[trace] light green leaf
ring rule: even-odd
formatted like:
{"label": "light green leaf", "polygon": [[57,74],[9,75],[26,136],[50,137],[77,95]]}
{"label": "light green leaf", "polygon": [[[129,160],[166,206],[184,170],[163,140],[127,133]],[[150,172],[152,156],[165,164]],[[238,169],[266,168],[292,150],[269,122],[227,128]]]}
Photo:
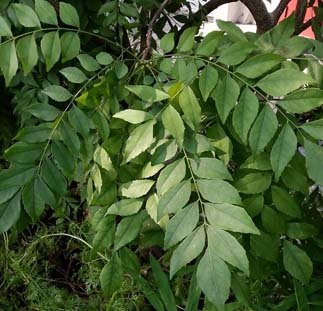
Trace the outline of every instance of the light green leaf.
{"label": "light green leaf", "polygon": [[0,45],[0,68],[5,79],[5,84],[7,88],[10,84],[18,69],[18,61],[14,41],[9,41]]}
{"label": "light green leaf", "polygon": [[294,132],[287,122],[282,129],[280,133],[271,150],[270,159],[273,170],[275,173],[275,178],[277,182],[285,168],[291,160],[296,152],[297,146],[297,138]]}
{"label": "light green leaf", "polygon": [[265,171],[267,170],[271,170],[272,168],[270,160],[270,155],[267,153],[263,152],[256,155],[252,155],[248,158],[246,160],[241,166],[241,169],[246,169],[261,170]]}
{"label": "light green leaf", "polygon": [[54,25],[58,25],[58,23],[55,9],[54,8],[48,1],[40,0],[35,0],[35,10],[41,22],[48,24]]}
{"label": "light green leaf", "polygon": [[112,63],[113,62],[113,58],[109,53],[103,52],[101,52],[97,54],[96,57],[97,62],[101,65],[106,66]]}
{"label": "light green leaf", "polygon": [[164,164],[162,164],[152,165],[151,162],[148,162],[143,168],[140,175],[141,178],[148,178],[153,176],[157,174],[164,166]]}
{"label": "light green leaf", "polygon": [[308,88],[310,89],[301,90],[293,93],[289,95],[278,101],[278,105],[288,111],[292,113],[304,113],[319,107],[323,105],[323,90],[317,89],[312,89]]}
{"label": "light green leaf", "polygon": [[279,55],[268,53],[264,54],[261,54],[251,57],[237,68],[236,72],[241,74],[248,78],[253,79],[258,77],[269,71],[271,69],[285,60],[285,58]]}
{"label": "light green leaf", "polygon": [[238,192],[232,185],[227,182],[220,180],[213,180],[201,179],[197,181],[198,191],[200,192],[203,198],[213,203],[226,203],[239,204],[241,203],[241,199]]}
{"label": "light green leaf", "polygon": [[248,259],[246,255],[246,252],[242,246],[237,240],[237,239],[230,234],[225,231],[213,226],[207,226],[208,245],[214,250],[218,257],[232,265],[238,268],[249,276],[249,264]]}
{"label": "light green leaf", "polygon": [[0,17],[0,36],[7,36],[12,37],[12,33],[10,27],[10,26],[5,19],[1,16]]}
{"label": "light green leaf", "polygon": [[164,126],[171,135],[177,140],[180,145],[182,145],[184,141],[184,133],[185,129],[183,121],[180,115],[177,111],[172,105],[168,105],[168,106],[164,111],[162,115],[162,121],[164,125]]}
{"label": "light green leaf", "polygon": [[184,178],[186,174],[186,166],[184,158],[182,158],[170,164],[163,169],[160,174],[157,180],[156,188],[159,195],[163,195],[163,194],[174,186],[181,182]]}
{"label": "light green leaf", "polygon": [[126,76],[129,70],[127,66],[124,62],[119,61],[115,63],[115,73],[118,79],[120,80]]}
{"label": "light green leaf", "polygon": [[21,129],[16,136],[16,138],[27,143],[37,143],[47,141],[49,137],[51,130],[50,126],[47,125],[49,124],[43,123],[37,126],[28,126],[24,128]]}
{"label": "light green leaf", "polygon": [[308,239],[318,234],[319,233],[319,229],[315,226],[311,224],[305,223],[288,223],[287,226],[287,236],[293,239]]}
{"label": "light green leaf", "polygon": [[235,42],[238,41],[247,41],[247,39],[245,35],[240,28],[231,22],[221,20],[217,20],[217,24],[220,29],[226,32],[231,40]]}
{"label": "light green leaf", "polygon": [[47,87],[42,91],[42,92],[55,101],[60,102],[64,102],[71,98],[72,96],[72,95],[68,90],[61,86],[57,85],[51,85]]}
{"label": "light green leaf", "polygon": [[275,114],[271,108],[266,104],[260,113],[257,118],[251,129],[249,137],[249,141],[250,147],[253,153],[254,154],[258,154],[264,151],[264,149],[273,137],[275,134],[278,127],[278,123],[277,118]]}
{"label": "light green leaf", "polygon": [[200,157],[196,159],[190,159],[190,163],[193,173],[197,176],[201,178],[208,179],[223,179],[232,180],[232,178],[229,172],[226,167],[222,161],[214,158],[206,158]]}
{"label": "light green leaf", "polygon": [[119,189],[121,195],[128,198],[138,198],[143,196],[146,195],[153,185],[154,185],[155,181],[146,179],[141,179],[143,180],[135,180],[121,185]]}
{"label": "light green leaf", "polygon": [[124,152],[124,161],[125,163],[129,162],[136,157],[146,150],[150,147],[154,140],[153,132],[153,128],[155,123],[155,120],[151,120],[144,123],[135,128],[131,133],[129,137],[126,142]]}
{"label": "light green leaf", "polygon": [[260,193],[265,191],[270,187],[272,180],[272,173],[270,172],[257,172],[255,173],[250,173],[240,178],[235,182],[235,186],[241,193],[252,194]]}
{"label": "light green leaf", "polygon": [[66,193],[67,185],[65,178],[57,167],[53,162],[53,161],[46,159],[43,163],[42,165],[41,176],[51,189],[53,191],[57,194],[61,196],[65,194]]}
{"label": "light green leaf", "polygon": [[222,123],[226,123],[225,122],[230,112],[235,106],[238,99],[240,93],[240,89],[238,84],[231,78],[229,74],[227,74],[225,80],[219,80],[215,89],[212,95],[215,101],[215,105]]}
{"label": "light green leaf", "polygon": [[141,212],[137,214],[125,217],[121,220],[117,227],[114,243],[114,251],[118,250],[122,247],[134,240],[137,236],[138,235],[142,225],[147,216],[146,212],[144,211]]}
{"label": "light green leaf", "polygon": [[152,155],[151,161],[153,165],[160,164],[165,162],[171,159],[176,155],[178,148],[178,146],[175,140],[167,140],[166,142],[159,145],[154,151]]}
{"label": "light green leaf", "polygon": [[224,34],[223,32],[219,31],[213,31],[206,35],[204,39],[202,41],[198,46],[196,53],[199,55],[207,56],[211,56],[214,53],[218,46]]}
{"label": "light green leaf", "polygon": [[233,114],[233,126],[237,135],[238,135],[242,142],[246,145],[247,143],[249,130],[257,115],[259,107],[259,103],[257,97],[249,88],[245,88],[240,96],[238,103],[235,108]]}
{"label": "light green leaf", "polygon": [[139,199],[124,199],[115,203],[109,207],[106,213],[106,215],[110,215],[129,216],[135,214],[139,211],[143,203],[143,200]]}
{"label": "light green leaf", "polygon": [[72,32],[64,32],[62,36],[61,35],[61,40],[62,60],[63,63],[68,61],[78,56],[80,52],[80,44],[81,46],[80,39],[78,33]]}
{"label": "light green leaf", "polygon": [[281,69],[277,71],[266,76],[258,82],[257,82],[256,86],[258,87],[268,94],[272,96],[283,96],[299,88],[305,84],[314,82],[310,75],[308,75],[300,71],[293,69]]}
{"label": "light green leaf", "polygon": [[113,165],[109,155],[105,149],[100,146],[98,146],[94,152],[93,156],[93,160],[98,164],[104,169],[109,172],[114,171]]}
{"label": "light green leaf", "polygon": [[195,28],[197,27],[191,27],[186,29],[185,29],[181,36],[180,36],[177,48],[179,52],[186,52],[192,49],[194,42],[195,34],[197,29]]}
{"label": "light green leaf", "polygon": [[59,2],[59,13],[61,21],[67,25],[73,26],[79,28],[80,26],[80,22],[78,14],[76,10],[71,4],[63,2]]}
{"label": "light green leaf", "polygon": [[73,128],[85,138],[87,138],[90,130],[89,121],[89,120],[86,114],[80,109],[75,105],[74,105],[72,109],[68,112],[68,117],[69,121]]}
{"label": "light green leaf", "polygon": [[198,222],[199,218],[199,206],[197,201],[192,203],[184,208],[178,212],[176,214],[168,223],[166,227],[165,237],[164,242],[164,246],[166,250],[179,242],[191,233],[195,228]]}
{"label": "light green leaf", "polygon": [[313,143],[308,140],[304,139],[305,143],[304,145],[305,151],[306,166],[309,177],[313,180],[319,185],[323,185],[323,164],[322,166],[323,160],[323,147]]}
{"label": "light green leaf", "polygon": [[211,225],[217,226],[218,228],[235,232],[259,234],[259,230],[257,228],[254,224],[252,220],[243,208],[233,205],[225,203],[223,204],[216,204],[206,203],[205,208],[206,216]]}
{"label": "light green leaf", "polygon": [[313,138],[323,140],[323,119],[318,119],[320,120],[311,121],[313,122],[304,123],[301,127],[304,131],[313,137]]}
{"label": "light green leaf", "polygon": [[36,14],[33,9],[29,6],[24,4],[17,3],[11,5],[16,15],[19,22],[22,26],[30,28],[35,27],[40,27],[40,23],[38,18]]}
{"label": "light green leaf", "polygon": [[53,140],[51,148],[54,157],[62,171],[66,177],[71,178],[73,174],[75,165],[75,159],[73,155],[62,142]]}
{"label": "light green leaf", "polygon": [[112,258],[111,256],[110,260],[104,267],[100,274],[100,279],[101,287],[105,296],[109,297],[121,287],[123,278],[123,270],[121,261],[118,255],[118,253],[113,253]]}
{"label": "light green leaf", "polygon": [[176,272],[186,265],[198,256],[203,251],[205,244],[205,233],[204,228],[205,227],[201,226],[195,230],[186,237],[184,241],[180,243],[180,244],[175,250],[172,255],[170,262],[170,279],[174,276]]}
{"label": "light green leaf", "polygon": [[160,46],[162,50],[166,53],[167,53],[173,50],[175,45],[174,34],[175,33],[171,32],[162,37],[160,41]]}
{"label": "light green leaf", "polygon": [[215,249],[209,244],[208,247],[204,255],[200,261],[197,268],[197,281],[198,285],[204,293],[208,299],[216,306],[219,311],[224,311],[224,304],[227,299],[229,295],[230,290],[231,276],[230,271],[224,261],[218,257]]}
{"label": "light green leaf", "polygon": [[168,94],[160,90],[150,86],[142,85],[130,85],[125,87],[127,90],[133,93],[140,98],[145,101],[150,102],[156,102],[164,100],[169,98]]}
{"label": "light green leaf", "polygon": [[285,189],[277,187],[278,186],[272,186],[272,200],[276,207],[279,211],[292,217],[300,218],[301,216],[301,211],[300,207],[296,201]]}
{"label": "light green leaf", "polygon": [[143,111],[139,110],[129,109],[125,109],[113,115],[114,118],[122,119],[123,120],[130,123],[134,124],[138,124],[143,122],[149,120],[153,119],[153,115],[148,112]]}
{"label": "light green leaf", "polygon": [[60,70],[59,72],[70,82],[75,83],[77,84],[82,83],[87,80],[87,78],[83,72],[79,69],[75,67],[67,67],[65,68]]}
{"label": "light green leaf", "polygon": [[218,81],[218,73],[216,69],[210,65],[207,65],[203,70],[199,79],[199,87],[203,100],[206,102],[216,85]]}
{"label": "light green leaf", "polygon": [[201,120],[201,108],[195,95],[191,88],[187,85],[182,91],[179,96],[179,104],[182,109],[184,113],[185,119],[190,127],[195,130],[199,127]]}
{"label": "light green leaf", "polygon": [[51,70],[53,66],[57,63],[60,57],[61,53],[61,45],[58,31],[55,31],[51,32],[45,33],[41,41],[41,50],[44,56],[46,63],[46,70],[49,71]]}
{"label": "light green leaf", "polygon": [[224,64],[229,65],[235,65],[239,64],[245,60],[249,54],[253,51],[254,47],[255,46],[251,43],[247,41],[238,41],[229,47],[223,50],[220,54],[218,61]]}
{"label": "light green leaf", "polygon": [[91,56],[87,54],[81,54],[77,56],[77,57],[82,67],[86,70],[90,72],[92,72],[96,71],[101,68],[100,67],[96,60]]}
{"label": "light green leaf", "polygon": [[35,167],[26,167],[23,166],[19,167],[14,167],[7,169],[2,169],[0,172],[0,188],[1,190],[15,186],[23,186],[31,180],[35,173],[36,169]]}
{"label": "light green leaf", "polygon": [[56,119],[57,117],[61,112],[60,110],[53,106],[45,103],[35,103],[31,105],[30,105],[27,110],[34,116],[42,120],[48,121],[52,121]]}
{"label": "light green leaf", "polygon": [[0,205],[0,234],[1,234],[9,230],[18,220],[20,215],[21,209],[21,191],[18,191],[9,201]]}
{"label": "light green leaf", "polygon": [[308,283],[311,277],[313,270],[313,265],[311,260],[308,256],[305,251],[294,245],[290,241],[285,240],[283,250],[283,260],[285,269],[295,278],[304,284]]}

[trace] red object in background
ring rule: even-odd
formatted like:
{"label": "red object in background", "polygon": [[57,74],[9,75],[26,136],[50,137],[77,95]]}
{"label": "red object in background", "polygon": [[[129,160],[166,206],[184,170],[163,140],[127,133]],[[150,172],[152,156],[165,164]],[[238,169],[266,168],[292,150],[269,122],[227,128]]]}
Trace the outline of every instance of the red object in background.
{"label": "red object in background", "polygon": [[[281,21],[288,17],[290,15],[296,10],[297,6],[297,0],[291,0],[288,5],[286,9],[282,15],[281,16],[279,21]],[[310,19],[315,16],[314,9],[313,7],[309,7],[311,8],[307,8],[305,17],[304,22],[308,21]],[[315,38],[314,33],[311,26],[304,31],[300,34],[300,35],[314,39]],[[318,6],[318,0],[315,0],[315,2],[314,6]]]}

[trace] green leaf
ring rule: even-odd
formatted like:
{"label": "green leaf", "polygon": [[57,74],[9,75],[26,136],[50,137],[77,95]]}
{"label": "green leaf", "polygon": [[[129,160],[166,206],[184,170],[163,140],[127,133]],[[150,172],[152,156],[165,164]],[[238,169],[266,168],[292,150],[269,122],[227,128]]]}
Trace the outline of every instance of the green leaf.
{"label": "green leaf", "polygon": [[74,105],[72,109],[68,112],[68,117],[69,121],[73,128],[85,138],[87,138],[90,130],[89,121],[89,120],[86,114],[80,109],[75,105]]}
{"label": "green leaf", "polygon": [[273,209],[267,206],[264,206],[264,207],[261,214],[261,218],[262,224],[264,228],[267,232],[280,234],[284,234],[286,230],[286,224],[283,215],[277,212]]}
{"label": "green leaf", "polygon": [[[305,289],[296,279],[293,279],[294,289],[295,294],[296,298],[297,306],[298,306],[298,310],[306,311],[310,311],[310,304],[308,301]],[[322,304],[321,305],[322,307]]]}
{"label": "green leaf", "polygon": [[177,309],[175,299],[169,284],[167,276],[166,276],[157,260],[151,255],[150,256],[150,266],[151,266],[154,279],[157,286],[158,291],[165,305],[167,311],[176,311]]}
{"label": "green leaf", "polygon": [[7,36],[12,37],[12,33],[10,27],[10,26],[5,19],[1,16],[0,17],[0,36]]}
{"label": "green leaf", "polygon": [[139,211],[143,203],[143,200],[139,199],[124,199],[115,203],[109,207],[106,213],[106,215],[112,215],[127,216],[135,214]]}
{"label": "green leaf", "polygon": [[281,44],[280,47],[275,51],[278,53],[288,58],[294,58],[301,55],[302,54],[310,49],[313,45],[310,39],[302,36],[292,36],[294,37],[290,38]]}
{"label": "green leaf", "polygon": [[249,216],[253,218],[254,217],[260,214],[263,208],[264,204],[264,197],[261,195],[254,195],[251,197],[247,198],[243,201],[243,205]]}
{"label": "green leaf", "polygon": [[73,155],[62,142],[54,140],[52,143],[51,149],[54,157],[62,171],[66,177],[71,178],[73,175],[75,164],[75,159]]}
{"label": "green leaf", "polygon": [[259,107],[259,103],[257,97],[249,88],[245,88],[240,96],[238,103],[234,109],[233,116],[233,126],[237,135],[238,135],[241,140],[245,145],[247,144],[248,136],[249,131],[257,115]]}
{"label": "green leaf", "polygon": [[38,178],[36,178],[30,182],[25,186],[23,191],[22,196],[24,207],[24,208],[28,214],[31,218],[33,222],[35,222],[39,219],[45,208],[45,204],[40,195],[40,190],[38,186]]}
{"label": "green leaf", "polygon": [[81,46],[80,39],[78,33],[70,32],[64,32],[62,36],[61,37],[61,42],[60,40],[61,45],[62,55],[62,61],[63,63],[75,58],[79,55]]}
{"label": "green leaf", "polygon": [[287,226],[287,236],[293,239],[308,239],[318,234],[319,233],[319,229],[318,228],[311,224],[305,223],[288,223]]}
{"label": "green leaf", "polygon": [[166,53],[167,53],[173,50],[175,45],[174,35],[176,35],[172,32],[163,36],[160,41],[160,46],[162,50]]}
{"label": "green leaf", "polygon": [[236,232],[246,233],[259,234],[259,231],[249,216],[244,209],[238,206],[233,205],[225,203],[223,204],[216,204],[206,203],[205,208],[206,216],[211,225],[217,226],[220,229]]}
{"label": "green leaf", "polygon": [[213,203],[226,203],[239,204],[241,203],[241,199],[238,192],[232,185],[227,182],[220,180],[213,180],[201,179],[197,181],[198,191],[200,192],[203,198]]}
{"label": "green leaf", "polygon": [[17,187],[11,187],[9,188],[1,189],[0,192],[0,204],[4,203],[11,199],[18,191],[21,188]]}
{"label": "green leaf", "polygon": [[118,79],[120,80],[126,76],[129,70],[127,66],[124,62],[119,61],[115,63],[115,73]]}
{"label": "green leaf", "polygon": [[45,33],[41,41],[41,50],[44,56],[46,63],[46,70],[49,71],[51,70],[53,66],[57,63],[60,57],[61,53],[61,45],[58,31],[55,31],[51,32]]}
{"label": "green leaf", "polygon": [[82,67],[86,70],[90,72],[92,72],[96,71],[101,68],[100,67],[96,60],[91,56],[87,54],[81,54],[77,56],[77,57]]}
{"label": "green leaf", "polygon": [[230,112],[235,106],[238,99],[240,93],[240,89],[238,84],[231,78],[229,74],[227,74],[225,80],[219,80],[215,89],[212,95],[215,101],[215,105],[222,123],[224,124]]}
{"label": "green leaf", "polygon": [[35,10],[41,22],[48,24],[55,25],[57,26],[58,24],[55,8],[47,1],[41,0],[35,0]]}
{"label": "green leaf", "polygon": [[0,68],[3,74],[5,79],[5,84],[7,88],[10,84],[18,69],[18,61],[14,41],[9,41],[0,45]]}
{"label": "green leaf", "polygon": [[253,51],[254,47],[255,46],[251,43],[247,41],[238,41],[229,47],[223,50],[220,54],[218,61],[224,64],[229,65],[235,65],[239,64],[245,60],[249,54]]}
{"label": "green leaf", "polygon": [[196,275],[196,271],[195,271],[192,276],[188,293],[187,300],[185,307],[185,311],[194,311],[198,309],[198,305],[200,300],[201,292],[197,284]]}
{"label": "green leaf", "polygon": [[164,100],[169,98],[168,94],[158,89],[154,88],[150,86],[142,85],[130,85],[125,87],[127,90],[133,93],[141,99],[148,102],[156,102]]}
{"label": "green leaf", "polygon": [[279,251],[280,240],[279,235],[270,234],[263,232],[262,231],[260,235],[254,235],[250,236],[250,244],[252,253],[256,255],[258,257],[260,257],[269,261],[276,262],[278,257]]}
{"label": "green leaf", "polygon": [[254,173],[250,173],[240,178],[235,182],[235,187],[240,191],[238,192],[249,194],[254,194],[264,192],[270,187],[272,180],[272,173],[270,172],[258,172]]}
{"label": "green leaf", "polygon": [[277,118],[275,114],[271,108],[266,104],[258,116],[256,120],[251,129],[249,137],[249,143],[253,154],[258,154],[264,151],[264,149],[273,137],[275,134],[278,127],[278,123]]}
{"label": "green leaf", "polygon": [[57,85],[51,85],[47,87],[42,91],[42,92],[52,99],[57,102],[64,102],[71,98],[72,96],[72,95],[68,90],[61,86]]}
{"label": "green leaf", "polygon": [[76,10],[71,4],[63,2],[59,2],[59,13],[61,21],[67,25],[73,26],[79,28],[80,26],[80,22],[78,14]]}
{"label": "green leaf", "polygon": [[186,52],[192,49],[194,42],[196,30],[197,30],[196,27],[192,27],[185,29],[181,36],[180,36],[177,48],[179,52]]}
{"label": "green leaf", "polygon": [[322,167],[323,159],[323,147],[313,143],[308,140],[304,139],[305,143],[304,145],[305,151],[306,166],[309,177],[313,180],[319,185],[323,185],[323,165]]}
{"label": "green leaf", "polygon": [[284,189],[280,188],[276,186],[272,186],[272,200],[276,207],[279,211],[292,217],[300,218],[301,216],[301,211],[300,207],[294,198]]}
{"label": "green leaf", "polygon": [[136,157],[149,148],[152,144],[154,140],[153,132],[153,128],[155,123],[155,120],[151,120],[144,123],[135,128],[131,133],[125,144],[124,155],[124,161],[125,163],[129,162]]}
{"label": "green leaf", "polygon": [[26,167],[20,166],[22,167],[14,167],[7,169],[2,169],[0,172],[0,188],[1,190],[15,186],[23,186],[30,181],[33,176],[34,176],[36,169],[37,168],[31,167]]}
{"label": "green leaf", "polygon": [[100,251],[105,251],[109,248],[110,248],[113,243],[115,228],[115,217],[113,216],[104,217],[103,213],[106,209],[101,209],[93,216],[95,217],[99,212],[101,217],[101,218],[95,227],[95,231],[96,231],[95,235],[93,239],[93,250]]}
{"label": "green leaf", "polygon": [[119,249],[134,240],[137,236],[138,235],[142,225],[147,216],[146,212],[144,211],[141,212],[137,214],[125,217],[121,220],[117,227],[117,228],[114,241],[114,249],[115,251]]}
{"label": "green leaf", "polygon": [[297,138],[294,132],[287,122],[282,129],[280,133],[271,150],[270,159],[273,170],[275,173],[275,178],[277,182],[285,168],[291,160],[296,152],[297,146]]}
{"label": "green leaf", "polygon": [[197,176],[204,179],[223,179],[232,180],[232,178],[228,170],[222,161],[214,158],[206,158],[200,157],[196,159],[190,159],[190,163],[193,173]]}
{"label": "green leaf", "polygon": [[205,227],[201,226],[195,230],[186,237],[184,241],[180,243],[180,244],[175,250],[171,258],[170,265],[170,278],[172,278],[176,273],[179,270],[190,262],[198,256],[203,251],[205,244],[205,233],[204,228]]}
{"label": "green leaf", "polygon": [[35,35],[32,35],[21,38],[18,42],[17,45],[17,53],[20,61],[21,61],[25,76],[32,71],[33,68],[37,65],[38,59],[38,53],[35,39]]}
{"label": "green leaf", "polygon": [[169,222],[166,227],[165,237],[164,242],[164,246],[166,250],[179,242],[192,232],[195,228],[198,222],[199,218],[199,206],[197,201],[192,203],[184,208],[178,212],[176,214]]}
{"label": "green leaf", "polygon": [[157,180],[156,188],[159,195],[163,195],[167,191],[179,183],[183,180],[186,174],[186,166],[184,158],[182,158],[170,164],[162,170]]}
{"label": "green leaf", "polygon": [[299,88],[305,84],[314,82],[312,78],[308,75],[300,71],[293,69],[281,69],[277,71],[266,76],[258,82],[257,82],[256,86],[258,87],[268,94],[272,96],[283,96]]}
{"label": "green leaf", "polygon": [[[54,207],[56,206],[56,199],[53,193],[48,187],[47,185],[40,176],[37,176],[35,179],[35,192],[37,188],[37,190],[40,198],[45,204],[51,205],[49,206]],[[62,193],[59,194],[62,195]]]}
{"label": "green leaf", "polygon": [[16,138],[24,142],[29,143],[36,143],[43,142],[48,140],[51,132],[51,128],[45,123],[43,123],[37,126],[28,126],[24,128],[21,129],[16,136]]}
{"label": "green leaf", "polygon": [[35,103],[31,105],[30,105],[27,110],[34,116],[42,120],[48,121],[52,121],[56,119],[61,112],[60,110],[53,106],[45,103]]}
{"label": "green leaf", "polygon": [[261,170],[265,171],[268,170],[272,170],[272,168],[270,160],[270,155],[267,153],[263,152],[256,155],[252,155],[248,158],[246,160],[241,166],[241,169],[246,169]]}
{"label": "green leaf", "polygon": [[157,218],[158,220],[167,214],[174,213],[178,212],[181,208],[185,206],[189,200],[191,195],[191,184],[190,180],[184,180],[184,181],[176,185],[170,187],[168,191],[163,194],[158,202]]}
{"label": "green leaf", "polygon": [[38,18],[36,14],[33,9],[29,6],[24,4],[17,3],[11,5],[13,9],[20,24],[25,27],[39,27],[40,29],[40,23]]}
{"label": "green leaf", "polygon": [[317,89],[304,89],[306,90],[301,90],[293,93],[289,95],[278,101],[278,105],[288,111],[292,113],[304,113],[319,107],[323,105],[323,90]]}
{"label": "green leaf", "polygon": [[256,78],[264,74],[274,67],[281,63],[281,62],[285,60],[285,58],[279,55],[268,53],[264,54],[262,54],[256,55],[250,58],[242,64],[237,68],[236,72],[241,74],[246,77],[252,79]]}
{"label": "green leaf", "polygon": [[78,155],[80,150],[81,145],[80,140],[74,130],[66,121],[62,121],[59,128],[60,137],[61,136],[65,144],[70,150],[73,154]]}
{"label": "green leaf", "polygon": [[313,265],[311,260],[308,256],[305,251],[294,245],[290,241],[285,240],[283,250],[283,261],[285,269],[295,278],[304,284],[308,283],[311,277],[313,270]]}
{"label": "green leaf", "polygon": [[113,115],[114,119],[115,118],[121,119],[125,121],[133,124],[137,124],[153,119],[153,115],[148,112],[143,111],[139,110],[129,109],[125,109]]}
{"label": "green leaf", "polygon": [[147,194],[156,181],[153,180],[143,179],[141,180],[135,180],[121,185],[119,189],[121,195],[128,198],[138,198],[143,196]]}
{"label": "green leaf", "polygon": [[207,65],[203,70],[199,79],[199,87],[203,100],[206,102],[216,85],[218,81],[218,73],[216,69],[210,65]]}
{"label": "green leaf", "polygon": [[100,279],[101,287],[105,296],[109,297],[121,287],[123,278],[123,270],[121,261],[118,255],[118,253],[113,253],[113,254],[110,260],[104,267],[100,274]]}
{"label": "green leaf", "polygon": [[109,137],[110,133],[110,130],[108,122],[106,118],[102,112],[98,111],[97,110],[94,114],[92,119],[93,119],[94,124],[98,131],[102,139],[105,140]]}
{"label": "green leaf", "polygon": [[101,65],[106,66],[112,63],[113,62],[113,58],[109,53],[103,52],[101,52],[97,54],[96,57],[97,62]]}
{"label": "green leaf", "polygon": [[171,135],[177,140],[180,145],[182,145],[184,141],[184,133],[185,129],[183,121],[180,115],[177,111],[172,105],[168,105],[167,107],[162,114],[162,121],[164,126]]}
{"label": "green leaf", "polygon": [[175,140],[167,140],[166,142],[158,146],[155,150],[152,156],[151,161],[153,165],[160,164],[171,159],[176,155],[178,148],[178,146]]}
{"label": "green leaf", "polygon": [[182,109],[184,113],[185,119],[190,127],[195,130],[199,127],[201,120],[201,108],[195,95],[191,88],[187,85],[182,91],[179,96],[179,104]]}
{"label": "green leaf", "polygon": [[313,138],[323,140],[323,119],[318,119],[320,120],[311,121],[313,122],[304,123],[301,127],[304,131],[313,137]]}
{"label": "green leaf", "polygon": [[212,226],[207,226],[208,245],[214,250],[218,257],[232,265],[238,268],[249,276],[249,262],[244,249],[235,237],[225,231]]}
{"label": "green leaf", "polygon": [[197,281],[198,285],[204,293],[209,301],[210,300],[219,310],[224,311],[224,304],[227,299],[229,295],[230,290],[231,276],[230,271],[224,261],[218,257],[216,251],[212,246],[213,245],[209,245],[204,255],[200,261],[197,268]]}
{"label": "green leaf", "polygon": [[210,56],[214,53],[218,46],[224,34],[223,32],[219,31],[213,31],[206,35],[204,39],[202,41],[198,46],[196,53],[196,54],[206,56]]}
{"label": "green leaf", "polygon": [[9,230],[18,220],[20,215],[21,209],[21,191],[18,191],[9,201],[0,205],[0,232],[1,234]]}
{"label": "green leaf", "polygon": [[240,28],[231,22],[221,20],[217,20],[217,24],[220,29],[226,32],[231,40],[235,42],[238,41],[247,41],[247,39],[245,35]]}
{"label": "green leaf", "polygon": [[67,67],[65,68],[60,70],[59,72],[70,82],[75,83],[77,84],[82,83],[87,80],[87,78],[83,72],[79,69],[75,67]]}

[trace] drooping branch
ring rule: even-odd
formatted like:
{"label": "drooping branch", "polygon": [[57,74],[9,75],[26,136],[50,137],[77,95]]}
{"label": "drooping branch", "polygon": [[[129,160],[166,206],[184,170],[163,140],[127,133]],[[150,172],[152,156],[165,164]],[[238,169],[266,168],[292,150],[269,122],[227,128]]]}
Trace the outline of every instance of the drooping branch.
{"label": "drooping branch", "polygon": [[146,37],[146,46],[142,56],[142,60],[145,60],[147,57],[151,48],[152,35],[153,31],[153,27],[156,21],[161,14],[165,8],[172,0],[164,0],[160,7],[157,9],[151,20],[148,25]]}
{"label": "drooping branch", "polygon": [[272,13],[272,17],[275,24],[279,21],[279,19],[283,13],[287,6],[291,0],[281,0],[276,8]]}

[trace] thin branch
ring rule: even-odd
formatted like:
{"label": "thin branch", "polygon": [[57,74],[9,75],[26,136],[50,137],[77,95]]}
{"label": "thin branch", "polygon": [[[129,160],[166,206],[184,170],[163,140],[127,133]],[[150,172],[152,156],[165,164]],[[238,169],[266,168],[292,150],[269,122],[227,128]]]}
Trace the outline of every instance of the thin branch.
{"label": "thin branch", "polygon": [[304,31],[312,25],[312,23],[315,19],[314,17],[308,20],[299,27],[297,28],[299,29],[295,30],[294,35],[298,35]]}
{"label": "thin branch", "polygon": [[157,19],[161,14],[165,8],[172,0],[164,0],[160,7],[156,11],[148,25],[147,33],[146,38],[146,45],[145,49],[143,53],[142,60],[145,60],[147,57],[151,48],[152,35],[153,31],[153,27]]}
{"label": "thin branch", "polygon": [[304,23],[307,7],[307,0],[298,0],[297,3],[296,9],[295,24],[295,32],[299,32],[299,31]]}
{"label": "thin branch", "polygon": [[277,23],[279,20],[279,19],[287,7],[291,0],[281,0],[275,10],[271,13],[274,23],[277,24]]}

